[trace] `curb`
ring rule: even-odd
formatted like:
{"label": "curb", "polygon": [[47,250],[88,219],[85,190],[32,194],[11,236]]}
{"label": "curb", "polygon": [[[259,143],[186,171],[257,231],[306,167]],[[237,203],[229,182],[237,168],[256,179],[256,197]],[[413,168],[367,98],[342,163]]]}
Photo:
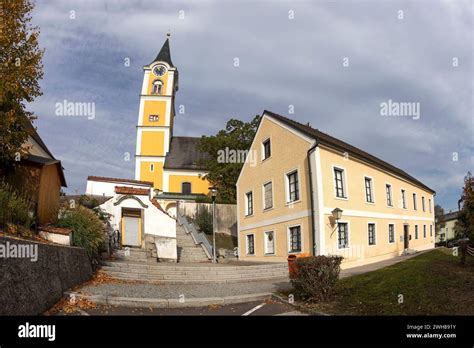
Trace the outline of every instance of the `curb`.
{"label": "curb", "polygon": [[202,307],[212,305],[220,305],[233,304],[265,300],[272,297],[273,293],[261,293],[241,295],[222,297],[216,297],[180,299],[144,298],[140,298],[100,295],[88,295],[75,292],[65,292],[64,294],[67,298],[71,298],[73,296],[77,299],[86,299],[100,305],[106,305],[143,308],[174,308],[197,307]]}

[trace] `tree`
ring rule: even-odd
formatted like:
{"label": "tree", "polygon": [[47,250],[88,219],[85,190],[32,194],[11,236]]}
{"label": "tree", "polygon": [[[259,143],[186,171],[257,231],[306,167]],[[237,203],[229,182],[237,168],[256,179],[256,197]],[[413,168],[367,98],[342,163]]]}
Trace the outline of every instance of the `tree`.
{"label": "tree", "polygon": [[[474,178],[470,172],[468,172],[464,179],[464,185],[463,192],[461,197],[460,202],[462,202],[462,209],[460,209],[457,220],[455,225],[455,229],[456,237],[459,238],[468,237],[470,243],[474,243]],[[461,259],[461,263],[465,265],[465,261],[468,243],[462,242],[460,243]]]}
{"label": "tree", "polygon": [[39,82],[43,75],[43,66],[41,61],[44,51],[39,49],[38,43],[39,29],[31,25],[31,18],[30,14],[34,6],[30,0],[20,0],[16,1],[0,0],[0,116],[0,168],[10,167],[14,160],[18,161],[27,151],[24,145],[28,137],[28,129],[35,118],[33,114],[25,110],[25,102],[31,102],[41,94]]}
{"label": "tree", "polygon": [[434,209],[436,221],[435,228],[435,234],[438,235],[439,235],[441,228],[444,228],[445,226],[445,216],[444,218],[445,213],[443,208],[439,205],[435,205]]}
{"label": "tree", "polygon": [[235,203],[236,199],[236,183],[248,151],[250,147],[260,122],[260,116],[256,115],[251,122],[245,122],[231,118],[227,123],[225,129],[221,130],[214,136],[203,136],[198,145],[198,149],[208,154],[208,158],[198,161],[198,164],[206,168],[208,173],[205,177],[211,184],[217,188],[218,192],[217,200],[222,202]]}

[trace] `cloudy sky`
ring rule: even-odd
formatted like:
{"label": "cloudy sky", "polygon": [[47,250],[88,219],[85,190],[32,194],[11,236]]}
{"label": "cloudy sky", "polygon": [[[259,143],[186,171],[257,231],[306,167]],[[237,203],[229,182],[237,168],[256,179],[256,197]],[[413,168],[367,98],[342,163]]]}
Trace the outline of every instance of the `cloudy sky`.
{"label": "cloudy sky", "polygon": [[[45,48],[43,94],[30,107],[38,116],[36,123],[41,136],[58,159],[62,160],[70,193],[84,193],[87,175],[95,175],[132,178],[134,174],[134,159],[139,92],[143,77],[142,67],[153,60],[171,29],[171,58],[180,71],[180,87],[176,103],[185,107],[185,113],[176,118],[175,135],[197,136],[216,133],[230,117],[247,120],[267,109],[303,122],[348,142],[407,171],[437,191],[436,201],[448,210],[456,208],[465,173],[474,168],[473,73],[473,1],[229,1],[120,1],[92,0],[87,1],[38,1],[33,14],[33,23],[41,28],[40,45]],[[95,118],[55,116],[55,105],[64,101],[95,103]],[[388,101],[420,103],[420,117],[382,116],[380,104]],[[235,58],[239,59],[239,67],[234,66]],[[289,114],[290,106],[294,106],[294,114]]]}

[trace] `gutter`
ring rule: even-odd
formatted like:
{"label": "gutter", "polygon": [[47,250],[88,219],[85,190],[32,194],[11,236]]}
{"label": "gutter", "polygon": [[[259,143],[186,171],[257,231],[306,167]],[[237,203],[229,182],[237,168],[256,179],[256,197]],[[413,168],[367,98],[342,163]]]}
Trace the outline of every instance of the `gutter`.
{"label": "gutter", "polygon": [[316,238],[314,209],[313,188],[312,175],[311,166],[310,153],[312,153],[318,145],[318,141],[316,140],[315,144],[311,146],[311,148],[307,151],[307,155],[309,174],[310,197],[311,211],[311,229],[313,240],[312,255],[316,257]]}

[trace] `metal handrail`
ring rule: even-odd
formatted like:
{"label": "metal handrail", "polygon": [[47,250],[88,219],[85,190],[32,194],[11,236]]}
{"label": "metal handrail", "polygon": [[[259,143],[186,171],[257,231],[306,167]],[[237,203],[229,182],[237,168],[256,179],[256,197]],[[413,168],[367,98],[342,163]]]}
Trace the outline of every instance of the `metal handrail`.
{"label": "metal handrail", "polygon": [[209,241],[203,232],[197,230],[193,223],[190,223],[187,218],[183,215],[177,209],[177,219],[179,224],[184,227],[186,235],[190,233],[195,243],[201,245],[208,259],[212,259],[212,247]]}

